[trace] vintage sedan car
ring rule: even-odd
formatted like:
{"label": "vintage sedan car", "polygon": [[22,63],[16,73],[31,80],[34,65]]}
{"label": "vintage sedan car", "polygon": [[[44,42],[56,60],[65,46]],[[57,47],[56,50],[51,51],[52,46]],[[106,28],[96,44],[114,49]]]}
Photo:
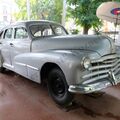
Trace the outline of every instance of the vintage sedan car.
{"label": "vintage sedan car", "polygon": [[3,29],[0,34],[0,71],[3,72],[5,68],[13,71],[29,79],[38,83],[47,83],[49,93],[55,102],[60,105],[67,105],[72,102],[73,97],[73,93],[80,93],[85,94],[95,92],[100,90],[109,86],[116,85],[120,80],[120,57],[115,50],[115,46],[113,42],[110,38],[100,35],[68,35],[68,34],[64,27],[59,24],[53,22],[47,21],[29,21],[25,22],[21,22],[13,24]]}

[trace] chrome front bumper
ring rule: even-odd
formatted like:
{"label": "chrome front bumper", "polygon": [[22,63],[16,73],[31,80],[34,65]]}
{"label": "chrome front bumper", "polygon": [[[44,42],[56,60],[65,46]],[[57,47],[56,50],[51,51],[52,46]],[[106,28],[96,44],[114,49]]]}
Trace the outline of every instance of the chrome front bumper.
{"label": "chrome front bumper", "polygon": [[87,84],[72,85],[70,85],[68,91],[74,93],[78,93],[85,94],[99,91],[105,88],[110,86],[117,85],[119,82],[120,84],[120,75],[117,75],[115,78],[114,74],[110,74],[109,79],[103,79],[100,81],[95,83]]}
{"label": "chrome front bumper", "polygon": [[97,83],[89,85],[79,85],[81,84],[77,85],[70,85],[68,91],[74,93],[80,93],[85,94],[95,92],[107,87],[113,85],[109,82],[105,81],[103,82]]}

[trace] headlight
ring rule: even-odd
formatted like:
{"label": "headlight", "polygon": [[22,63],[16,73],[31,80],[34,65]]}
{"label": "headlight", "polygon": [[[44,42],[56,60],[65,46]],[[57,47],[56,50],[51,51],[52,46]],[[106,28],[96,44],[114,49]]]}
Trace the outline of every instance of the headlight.
{"label": "headlight", "polygon": [[87,69],[91,66],[91,62],[90,58],[86,57],[84,58],[83,59],[82,64],[85,69]]}

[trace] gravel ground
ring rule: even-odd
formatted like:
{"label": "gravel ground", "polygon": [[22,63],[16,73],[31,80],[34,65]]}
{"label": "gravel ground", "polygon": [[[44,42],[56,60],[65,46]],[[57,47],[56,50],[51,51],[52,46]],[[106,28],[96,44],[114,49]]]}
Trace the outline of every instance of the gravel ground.
{"label": "gravel ground", "polygon": [[106,93],[103,96],[99,97],[93,97],[85,95],[77,95],[76,97],[77,101],[77,105],[73,105],[75,106],[68,108],[70,109],[65,109],[61,108],[55,104],[49,96],[47,90],[47,88],[33,82],[14,73],[7,70],[4,74],[0,74],[0,120],[120,120],[120,85],[119,85],[102,90]]}

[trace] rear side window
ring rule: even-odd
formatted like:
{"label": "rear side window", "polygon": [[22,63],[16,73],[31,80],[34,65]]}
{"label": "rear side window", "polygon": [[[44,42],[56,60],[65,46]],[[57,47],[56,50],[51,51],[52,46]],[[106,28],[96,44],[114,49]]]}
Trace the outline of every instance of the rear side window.
{"label": "rear side window", "polygon": [[15,33],[14,38],[17,39],[23,39],[28,38],[27,30],[25,28],[21,27],[22,28],[15,28]]}
{"label": "rear side window", "polygon": [[5,31],[4,38],[7,39],[13,38],[12,37],[12,33],[13,29],[11,28],[6,30]]}

